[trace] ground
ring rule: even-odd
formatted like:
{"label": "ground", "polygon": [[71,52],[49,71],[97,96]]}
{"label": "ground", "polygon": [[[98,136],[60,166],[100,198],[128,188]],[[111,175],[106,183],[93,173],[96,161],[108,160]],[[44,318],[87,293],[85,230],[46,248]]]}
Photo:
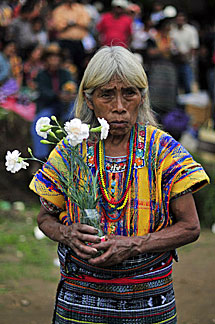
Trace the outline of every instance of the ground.
{"label": "ground", "polygon": [[[202,232],[200,239],[195,243],[179,249],[179,255],[180,261],[174,264],[174,274],[173,272],[177,305],[179,324],[210,324],[215,323],[215,309],[214,305],[215,299],[215,282],[214,278],[215,260],[214,254],[215,236],[213,233],[207,230]],[[53,308],[57,283],[59,277],[58,268],[53,268],[53,272],[56,276],[56,282],[40,280],[34,277],[30,280],[23,279],[16,282],[9,282],[8,285],[10,288],[7,293],[0,295],[0,302],[1,324],[50,324],[51,322]]]}

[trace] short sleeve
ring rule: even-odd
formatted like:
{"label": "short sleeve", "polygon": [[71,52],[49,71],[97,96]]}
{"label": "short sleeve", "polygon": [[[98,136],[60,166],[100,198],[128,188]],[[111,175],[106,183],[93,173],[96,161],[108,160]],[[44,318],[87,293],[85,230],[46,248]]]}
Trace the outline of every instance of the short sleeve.
{"label": "short sleeve", "polygon": [[194,193],[206,185],[210,182],[209,178],[205,171],[201,165],[195,161],[188,151],[179,143],[169,136],[165,135],[161,137],[161,145],[163,140],[166,145],[162,161],[162,182],[164,190],[167,194],[167,190],[170,199],[179,194],[189,189]]}
{"label": "short sleeve", "polygon": [[68,172],[67,161],[65,155],[66,147],[63,142],[60,142],[54,149],[51,153],[48,160],[38,172],[34,176],[30,184],[30,189],[32,190],[41,197],[50,202],[56,206],[61,209],[65,209],[65,203],[67,195],[66,194],[66,190],[64,186],[65,182],[69,175]]}

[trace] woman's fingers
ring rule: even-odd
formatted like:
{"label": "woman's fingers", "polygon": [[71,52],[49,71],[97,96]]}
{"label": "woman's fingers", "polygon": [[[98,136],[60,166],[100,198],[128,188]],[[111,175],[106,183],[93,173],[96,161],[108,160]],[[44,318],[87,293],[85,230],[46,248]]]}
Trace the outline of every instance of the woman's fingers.
{"label": "woman's fingers", "polygon": [[81,245],[77,248],[76,246],[72,246],[73,251],[80,257],[87,260],[91,259],[92,257],[96,255],[98,251],[96,249],[86,245]]}
{"label": "woman's fingers", "polygon": [[93,244],[100,243],[101,239],[97,236],[94,234],[97,234],[97,230],[93,227],[88,225],[82,224],[76,223],[78,224],[74,224],[68,228],[67,236],[68,244],[78,256],[85,259],[89,259],[93,257],[99,251],[94,247],[91,245]]}
{"label": "woman's fingers", "polygon": [[89,262],[90,263],[94,265],[102,266],[102,267],[115,265],[120,263],[131,256],[131,252],[130,243],[128,239],[123,237],[116,237],[114,238],[108,238],[108,240],[99,244],[94,245],[94,247],[99,250],[98,251],[102,250],[106,251],[101,255],[97,257],[90,259]]}
{"label": "woman's fingers", "polygon": [[98,230],[92,226],[85,224],[77,223],[73,223],[71,227],[72,227],[73,230],[76,230],[82,233],[88,233],[94,235],[96,235],[98,232]]}

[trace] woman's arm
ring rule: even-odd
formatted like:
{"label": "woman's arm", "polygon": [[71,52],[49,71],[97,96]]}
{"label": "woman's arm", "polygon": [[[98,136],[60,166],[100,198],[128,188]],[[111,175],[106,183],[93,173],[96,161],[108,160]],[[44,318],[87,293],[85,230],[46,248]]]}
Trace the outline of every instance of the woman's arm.
{"label": "woman's arm", "polygon": [[95,248],[99,250],[105,250],[107,251],[100,256],[89,260],[90,263],[94,265],[109,266],[120,263],[130,257],[145,253],[154,252],[160,252],[169,251],[194,241],[199,237],[200,231],[200,225],[193,197],[191,193],[189,193],[173,201],[172,202],[170,207],[175,219],[175,223],[171,226],[156,232],[145,235],[140,237],[136,236],[132,237],[114,236],[109,236],[107,241],[94,245]]}
{"label": "woman's arm", "polygon": [[57,214],[52,214],[47,211],[42,205],[40,211],[37,218],[38,225],[41,231],[48,237],[52,240],[62,243],[69,246],[80,258],[88,259],[95,255],[98,252],[96,248],[86,245],[86,242],[94,243],[95,244],[100,242],[100,237],[96,236],[97,230],[93,227],[84,224],[76,223],[72,224],[71,226],[67,226],[60,223]]}

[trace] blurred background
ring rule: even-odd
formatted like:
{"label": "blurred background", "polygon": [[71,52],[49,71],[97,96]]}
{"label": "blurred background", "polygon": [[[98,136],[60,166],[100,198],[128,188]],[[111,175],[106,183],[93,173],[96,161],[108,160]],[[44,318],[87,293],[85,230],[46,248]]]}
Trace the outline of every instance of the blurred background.
{"label": "blurred background", "polygon": [[[31,147],[35,156],[45,161],[51,147],[43,152],[35,135],[34,126],[38,116],[48,116],[55,114],[62,123],[73,116],[73,107],[79,83],[90,58],[103,45],[113,44],[127,47],[134,53],[144,67],[148,76],[151,104],[161,128],[168,132],[186,148],[205,169],[210,177],[212,183],[194,195],[201,223],[202,231],[200,239],[195,243],[178,250],[180,262],[174,266],[175,286],[179,317],[179,324],[206,324],[215,323],[215,289],[214,276],[215,260],[214,255],[215,233],[215,101],[215,0],[137,1],[116,0],[110,1],[83,1],[9,0],[0,2],[0,150],[1,154],[0,167],[0,309],[2,324],[29,324],[50,323],[59,273],[56,251],[56,244],[44,237],[37,227],[36,218],[40,206],[39,199],[28,188],[31,178],[40,165],[34,162],[25,170],[12,174],[5,169],[5,156],[8,151],[19,150],[22,157],[30,157],[27,148]],[[115,17],[115,23],[124,27],[120,30],[113,25],[106,29],[104,24],[111,17]]]}

